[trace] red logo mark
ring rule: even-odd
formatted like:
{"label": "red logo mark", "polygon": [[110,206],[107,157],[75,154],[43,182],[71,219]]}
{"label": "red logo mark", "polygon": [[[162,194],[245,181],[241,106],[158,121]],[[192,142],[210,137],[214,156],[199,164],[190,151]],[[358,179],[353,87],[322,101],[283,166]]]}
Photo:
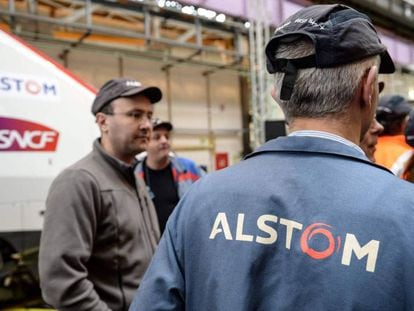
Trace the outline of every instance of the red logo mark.
{"label": "red logo mark", "polygon": [[[316,223],[307,227],[303,233],[301,237],[300,244],[302,251],[312,258],[320,260],[331,256],[335,249],[335,240],[333,234],[327,228],[332,228],[332,226],[322,223]],[[323,235],[327,239],[328,243],[328,247],[324,250],[318,251],[309,247],[309,241],[316,235]],[[340,247],[340,237],[338,237],[338,247]]]}

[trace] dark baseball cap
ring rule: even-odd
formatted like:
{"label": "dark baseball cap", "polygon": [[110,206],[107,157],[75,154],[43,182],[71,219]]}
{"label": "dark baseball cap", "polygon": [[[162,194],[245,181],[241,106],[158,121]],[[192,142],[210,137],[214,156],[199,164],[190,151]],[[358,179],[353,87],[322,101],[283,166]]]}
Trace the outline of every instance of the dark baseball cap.
{"label": "dark baseball cap", "polygon": [[112,101],[118,98],[123,97],[128,97],[139,94],[144,96],[148,98],[152,104],[160,101],[162,97],[162,92],[158,87],[150,86],[151,87],[144,86],[139,82],[134,79],[124,78],[116,78],[108,81],[100,88],[92,105],[92,109],[91,110],[94,115],[99,112],[108,104]]}
{"label": "dark baseball cap", "polygon": [[412,109],[405,98],[399,95],[385,95],[380,98],[379,101],[377,109],[377,114],[381,113],[385,113],[397,115],[402,115],[400,116],[406,115],[410,113]]}
{"label": "dark baseball cap", "polygon": [[[267,68],[269,73],[281,72],[285,73],[280,94],[281,100],[289,100],[292,93],[298,70],[306,68],[330,68],[354,62],[375,55],[380,55],[381,61],[379,73],[392,73],[396,70],[394,64],[386,48],[381,42],[373,25],[368,16],[344,5],[335,4],[333,5],[315,5],[304,8],[290,17],[276,29],[274,35],[267,44],[265,50],[267,61]],[[293,59],[275,58],[275,51],[280,44],[293,42],[305,38],[311,39],[315,49],[315,54],[300,58]]]}
{"label": "dark baseball cap", "polygon": [[153,123],[153,129],[155,130],[160,128],[164,128],[168,131],[169,131],[173,130],[173,126],[170,122],[166,121],[163,121],[159,119],[155,119],[155,121]]}
{"label": "dark baseball cap", "polygon": [[414,147],[414,110],[411,110],[410,114],[409,112],[409,117],[405,130],[405,139],[408,145]]}

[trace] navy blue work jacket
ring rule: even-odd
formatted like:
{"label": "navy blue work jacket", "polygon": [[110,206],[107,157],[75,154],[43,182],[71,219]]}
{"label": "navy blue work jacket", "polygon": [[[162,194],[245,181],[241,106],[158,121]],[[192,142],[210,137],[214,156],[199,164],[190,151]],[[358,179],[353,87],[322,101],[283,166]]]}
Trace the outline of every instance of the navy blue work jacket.
{"label": "navy blue work jacket", "polygon": [[388,171],[370,162],[354,148],[335,141],[312,137],[283,137],[269,142],[237,165],[208,175],[194,185],[177,207],[170,219],[157,251],[129,310],[193,310],[202,311],[223,310],[414,310],[414,186],[394,176]]}

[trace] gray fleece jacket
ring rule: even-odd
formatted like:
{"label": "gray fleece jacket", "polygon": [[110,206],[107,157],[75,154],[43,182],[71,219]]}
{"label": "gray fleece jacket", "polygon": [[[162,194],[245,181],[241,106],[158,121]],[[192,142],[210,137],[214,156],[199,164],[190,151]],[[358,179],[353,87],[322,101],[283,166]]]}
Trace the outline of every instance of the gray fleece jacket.
{"label": "gray fleece jacket", "polygon": [[96,140],[91,153],[64,171],[55,179],[50,188],[47,200],[44,227],[41,238],[39,262],[40,283],[44,300],[59,310],[92,310],[96,311],[115,310],[127,310],[132,298],[151,259],[159,239],[159,229],[155,209],[141,181],[134,179],[134,166],[130,166],[108,155],[102,148],[98,140]]}

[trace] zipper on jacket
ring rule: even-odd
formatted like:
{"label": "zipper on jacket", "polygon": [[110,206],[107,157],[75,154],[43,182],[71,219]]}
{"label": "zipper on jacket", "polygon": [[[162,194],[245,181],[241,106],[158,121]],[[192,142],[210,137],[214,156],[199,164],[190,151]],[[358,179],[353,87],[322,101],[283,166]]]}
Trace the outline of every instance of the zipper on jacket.
{"label": "zipper on jacket", "polygon": [[144,229],[146,237],[144,239],[144,244],[145,242],[149,243],[150,251],[151,249],[151,254],[147,254],[149,255],[149,259],[151,259],[155,251],[155,249],[152,244],[150,234],[151,231],[150,230],[148,227],[146,214],[144,210],[144,206],[140,196],[139,190],[138,189],[139,185],[137,183],[136,189],[137,187],[136,191],[138,202],[142,217],[142,221],[144,226]]}

